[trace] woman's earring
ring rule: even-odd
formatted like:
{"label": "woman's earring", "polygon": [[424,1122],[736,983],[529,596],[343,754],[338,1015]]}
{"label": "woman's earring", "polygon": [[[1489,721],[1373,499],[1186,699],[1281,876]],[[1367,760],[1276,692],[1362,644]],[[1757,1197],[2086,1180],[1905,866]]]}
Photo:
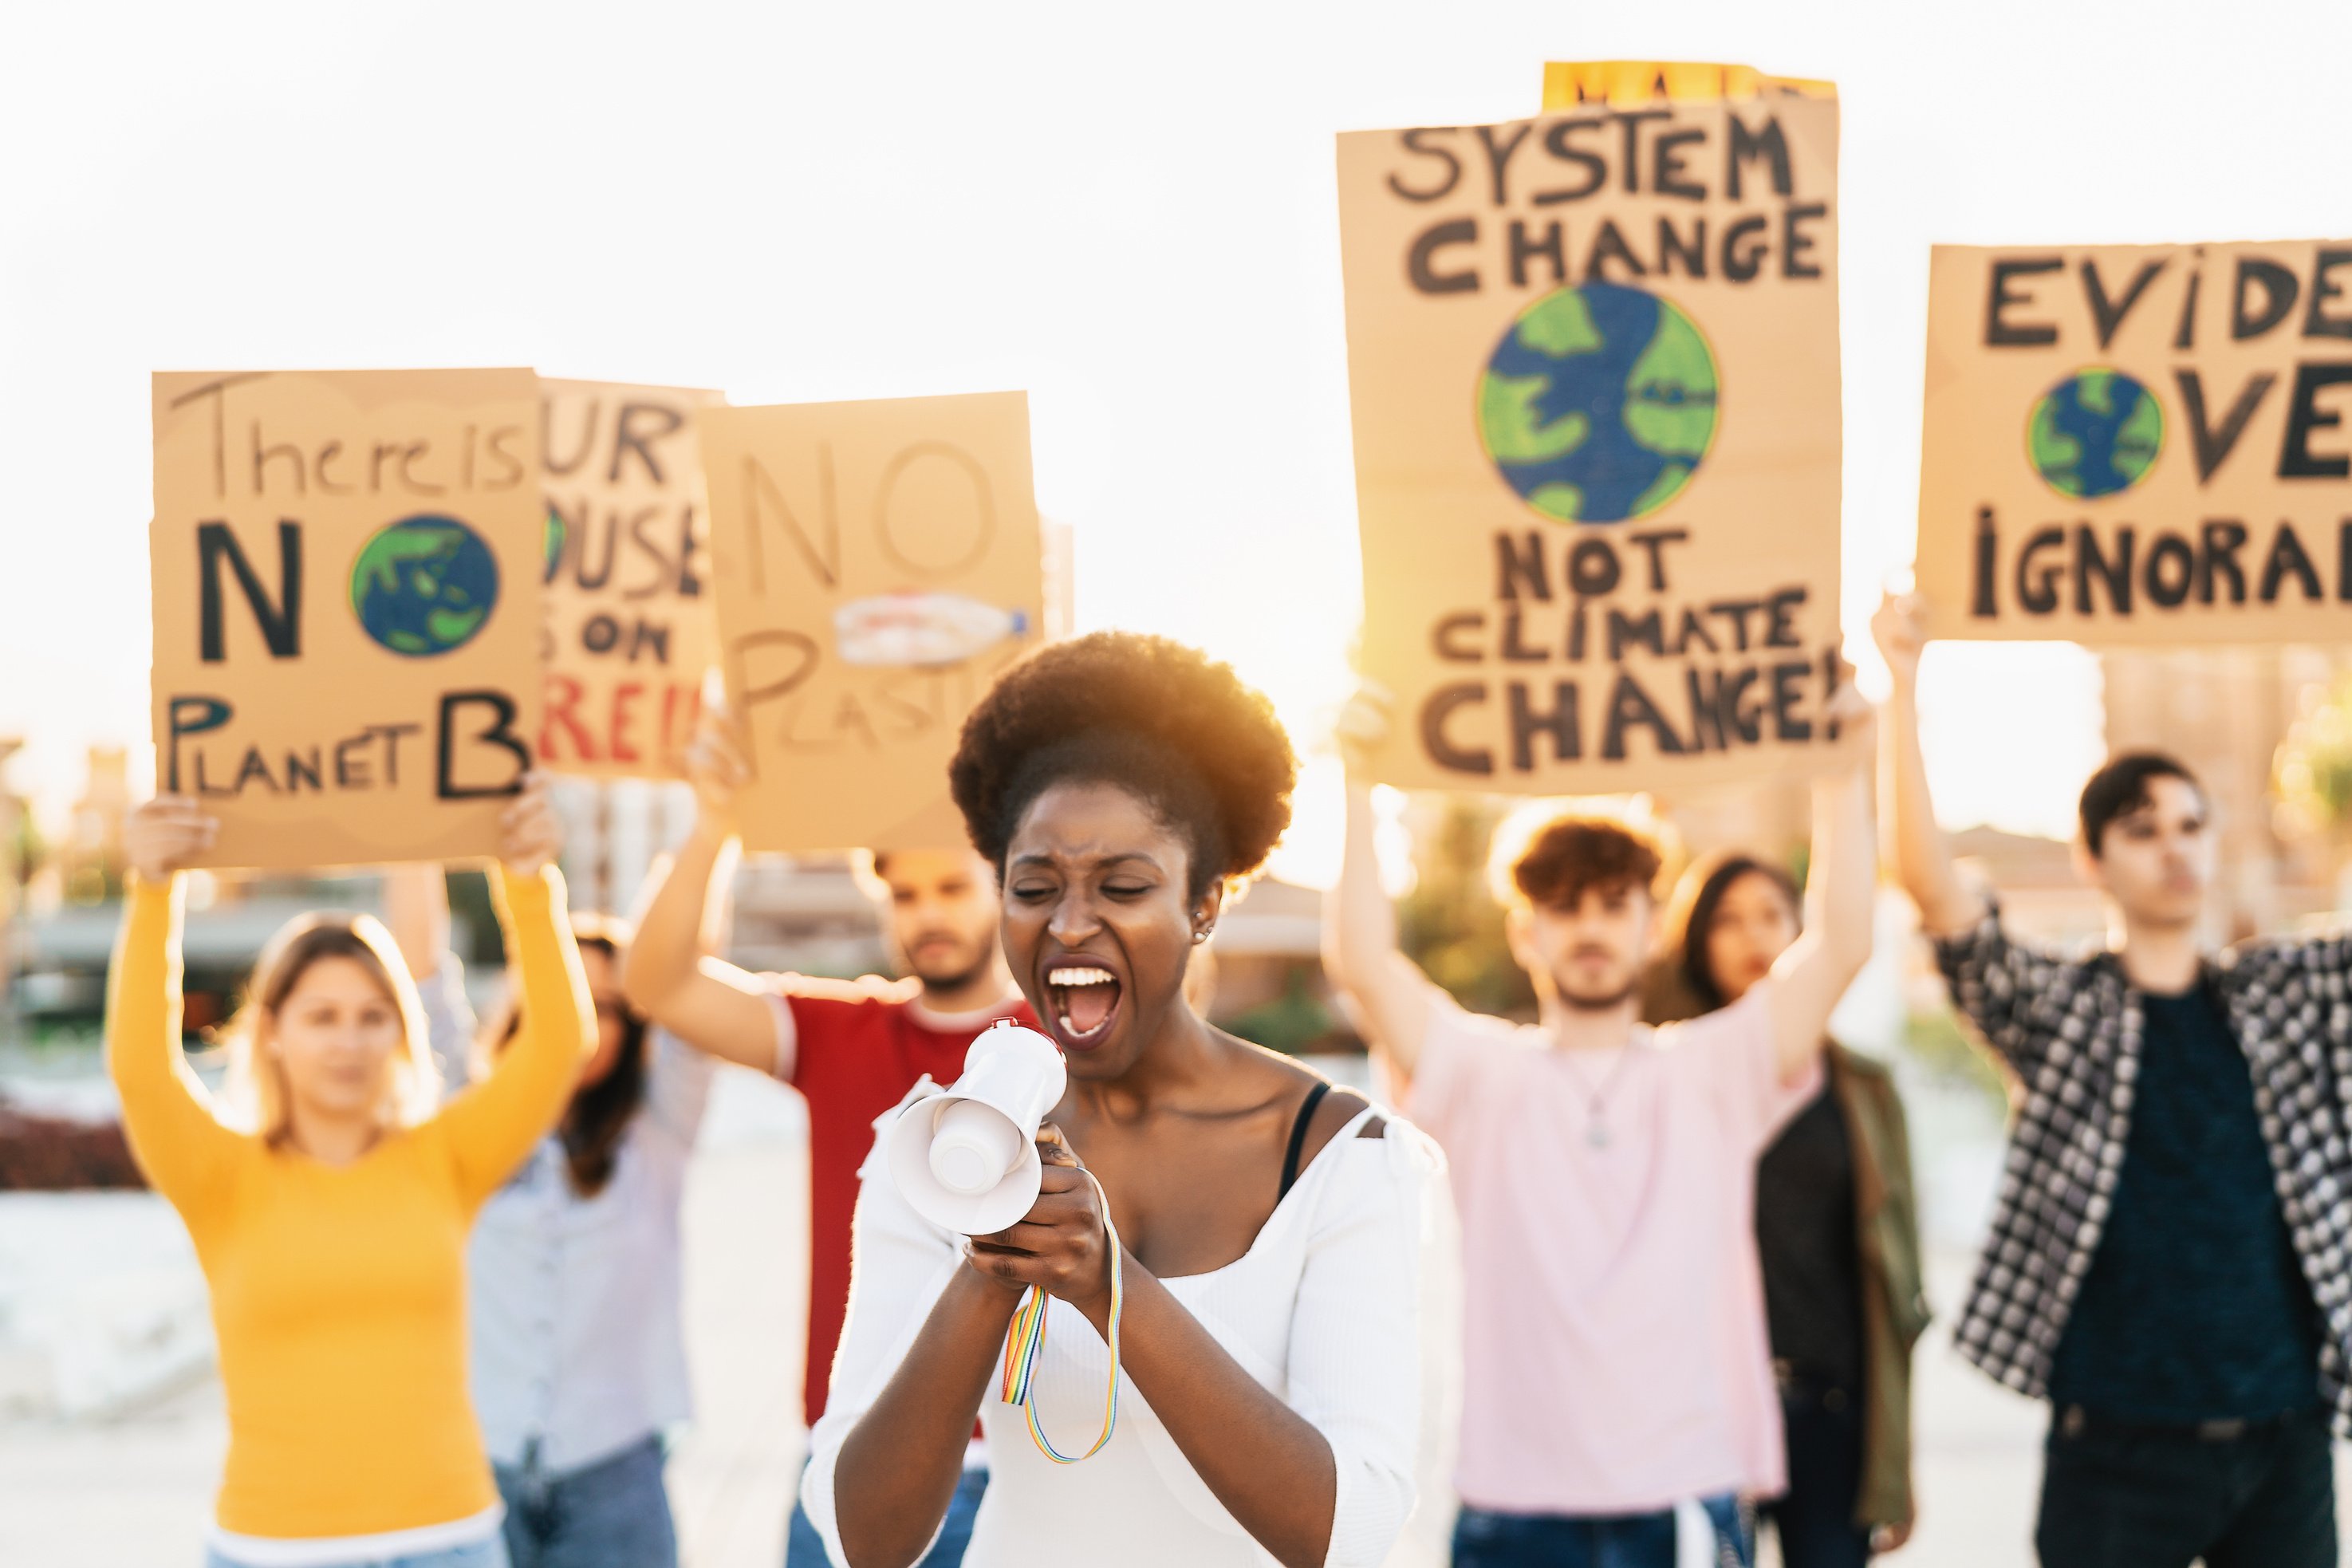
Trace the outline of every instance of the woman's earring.
{"label": "woman's earring", "polygon": [[1192,941],[1196,945],[1207,942],[1213,933],[1213,928],[1196,929],[1192,934]]}

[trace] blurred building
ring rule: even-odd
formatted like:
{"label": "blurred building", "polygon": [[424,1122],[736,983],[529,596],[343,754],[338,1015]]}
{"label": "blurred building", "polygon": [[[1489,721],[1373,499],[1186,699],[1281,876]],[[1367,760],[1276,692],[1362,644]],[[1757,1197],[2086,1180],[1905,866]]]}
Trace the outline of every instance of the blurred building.
{"label": "blurred building", "polygon": [[131,805],[127,749],[120,746],[92,746],[88,750],[85,785],[71,808],[65,833],[58,842],[53,858],[62,897],[67,902],[88,905],[119,897],[125,868],[123,829]]}
{"label": "blurred building", "polygon": [[2336,868],[2332,847],[2314,837],[2294,835],[2275,809],[2272,781],[2275,754],[2307,701],[2352,667],[2352,657],[2308,647],[2115,651],[2102,657],[2108,743],[2111,750],[2158,749],[2175,755],[2200,777],[2212,799],[2222,847],[2211,937],[2225,942],[2297,923],[2334,909]]}

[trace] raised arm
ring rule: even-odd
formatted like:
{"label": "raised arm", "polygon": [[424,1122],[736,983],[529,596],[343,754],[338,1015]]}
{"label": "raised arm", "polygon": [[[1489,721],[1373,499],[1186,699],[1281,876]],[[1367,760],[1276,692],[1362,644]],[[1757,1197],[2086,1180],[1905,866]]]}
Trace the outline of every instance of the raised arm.
{"label": "raised arm", "polygon": [[1893,678],[1893,691],[1885,708],[1883,742],[1888,837],[1896,876],[1919,910],[1924,929],[1932,937],[1955,936],[1979,923],[1987,911],[1987,900],[1965,885],[1955,866],[1945,834],[1936,819],[1921,747],[1916,694],[1917,669],[1925,640],[1924,603],[1918,594],[1886,595],[1872,621],[1874,637]]}
{"label": "raised arm", "polygon": [[1822,1048],[1831,1015],[1873,952],[1877,861],[1871,795],[1873,752],[1869,710],[1851,685],[1841,689],[1836,707],[1851,753],[1849,763],[1818,778],[1813,786],[1813,829],[1806,931],[1773,964],[1769,999],[1777,1063],[1782,1082],[1793,1082],[1804,1074]]}
{"label": "raised arm", "polygon": [[489,880],[520,1005],[518,1035],[481,1081],[449,1102],[436,1122],[456,1170],[461,1194],[470,1205],[486,1200],[561,1118],[596,1034],[590,994],[572,931],[561,877],[552,861],[560,838],[541,783],[534,782],[505,814],[506,844]]}
{"label": "raised arm", "polygon": [[686,761],[698,802],[692,831],[673,859],[651,874],[622,973],[623,989],[632,1005],[684,1043],[698,1050],[768,1073],[777,1070],[777,1026],[758,980],[709,952],[718,913],[713,886],[724,887],[734,862],[735,796],[750,773],[733,732],[722,715],[708,711]]}
{"label": "raised arm", "polygon": [[224,1197],[241,1139],[218,1120],[209,1095],[185,1061],[182,1047],[181,866],[213,840],[217,824],[187,797],[163,796],[135,809],[126,825],[125,842],[131,868],[120,934],[110,968],[105,1058],[121,1104],[124,1127],[134,1155],[149,1180],[192,1222]]}
{"label": "raised arm", "polygon": [[1408,1079],[1420,1061],[1433,986],[1400,948],[1393,906],[1381,884],[1376,847],[1376,820],[1367,767],[1370,753],[1385,738],[1390,721],[1386,695],[1368,686],[1352,699],[1335,727],[1347,771],[1344,851],[1339,878],[1328,900],[1321,938],[1326,973],[1352,1004],[1369,1044]]}
{"label": "raised arm", "polygon": [[451,951],[451,916],[445,869],[436,863],[389,865],[382,873],[384,920],[415,984],[426,1024],[429,1049],[442,1073],[445,1096],[461,1089],[471,1079],[476,1017],[465,989],[463,966]]}

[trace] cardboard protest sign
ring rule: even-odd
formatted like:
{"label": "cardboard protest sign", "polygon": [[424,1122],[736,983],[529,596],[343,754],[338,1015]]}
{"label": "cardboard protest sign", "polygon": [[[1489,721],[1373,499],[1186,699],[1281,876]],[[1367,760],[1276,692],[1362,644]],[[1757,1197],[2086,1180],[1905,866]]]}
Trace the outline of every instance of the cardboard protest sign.
{"label": "cardboard protest sign", "polygon": [[1939,637],[1969,639],[2065,639],[2112,645],[2341,640],[2352,602],[2352,240],[2137,247],[1937,247],[1933,250],[1916,574]]}
{"label": "cardboard protest sign", "polygon": [[1834,83],[1823,80],[1770,76],[1746,66],[1717,63],[1619,60],[1545,63],[1541,110],[1548,113],[1593,103],[1622,104],[1653,101],[1706,101],[1784,96],[1835,98]]}
{"label": "cardboard protest sign", "polygon": [[1034,500],[1025,394],[1012,393],[703,411],[698,428],[709,491],[723,670],[729,704],[745,728],[756,776],[740,810],[744,844],[754,849],[908,848],[963,844],[964,829],[948,797],[946,773],[963,718],[1000,670],[1036,642],[1044,611],[1039,524]]}
{"label": "cardboard protest sign", "polygon": [[718,393],[616,384],[542,379],[542,452],[546,501],[547,688],[539,755],[555,772],[602,778],[679,776],[699,710],[703,674],[715,661],[715,627],[708,579],[705,499],[692,424],[698,409],[724,403]]}
{"label": "cardboard protest sign", "polygon": [[223,825],[208,867],[290,868],[482,856],[496,852],[498,816],[529,768],[540,716],[541,539],[536,387],[529,370],[159,374],[153,378],[152,719],[160,790],[194,795]]}
{"label": "cardboard protest sign", "polygon": [[1339,165],[1355,451],[1365,591],[1362,671],[1399,696],[1399,717],[1376,776],[1398,786],[1583,794],[1695,784],[1813,765],[1832,739],[1822,711],[1837,678],[1840,449],[1835,191],[1837,108],[1834,99],[1797,96],[1750,102],[1593,107],[1512,124],[1355,133],[1339,137]]}

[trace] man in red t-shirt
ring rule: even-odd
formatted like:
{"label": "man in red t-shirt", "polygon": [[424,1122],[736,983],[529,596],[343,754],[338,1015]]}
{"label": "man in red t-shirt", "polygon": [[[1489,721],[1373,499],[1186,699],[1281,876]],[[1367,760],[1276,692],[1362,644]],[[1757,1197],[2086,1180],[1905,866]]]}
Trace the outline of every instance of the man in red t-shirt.
{"label": "man in red t-shirt", "polygon": [[[866,880],[883,907],[885,931],[906,979],[841,982],[794,975],[755,975],[709,954],[710,888],[733,852],[735,796],[750,771],[728,727],[708,719],[687,758],[698,805],[694,827],[669,868],[653,882],[625,963],[623,984],[629,999],[654,1021],[694,1047],[781,1078],[802,1092],[809,1108],[811,1180],[809,1315],[804,1407],[811,1426],[823,1411],[849,1288],[851,1225],[861,1166],[873,1143],[873,1124],[927,1074],[943,1085],[958,1078],[972,1037],[1001,1016],[1035,1023],[1006,969],[998,942],[999,899],[992,868],[969,847],[877,853]],[[987,1474],[976,1453],[925,1568],[955,1568]],[[786,1568],[824,1568],[824,1547],[796,1509]]]}

